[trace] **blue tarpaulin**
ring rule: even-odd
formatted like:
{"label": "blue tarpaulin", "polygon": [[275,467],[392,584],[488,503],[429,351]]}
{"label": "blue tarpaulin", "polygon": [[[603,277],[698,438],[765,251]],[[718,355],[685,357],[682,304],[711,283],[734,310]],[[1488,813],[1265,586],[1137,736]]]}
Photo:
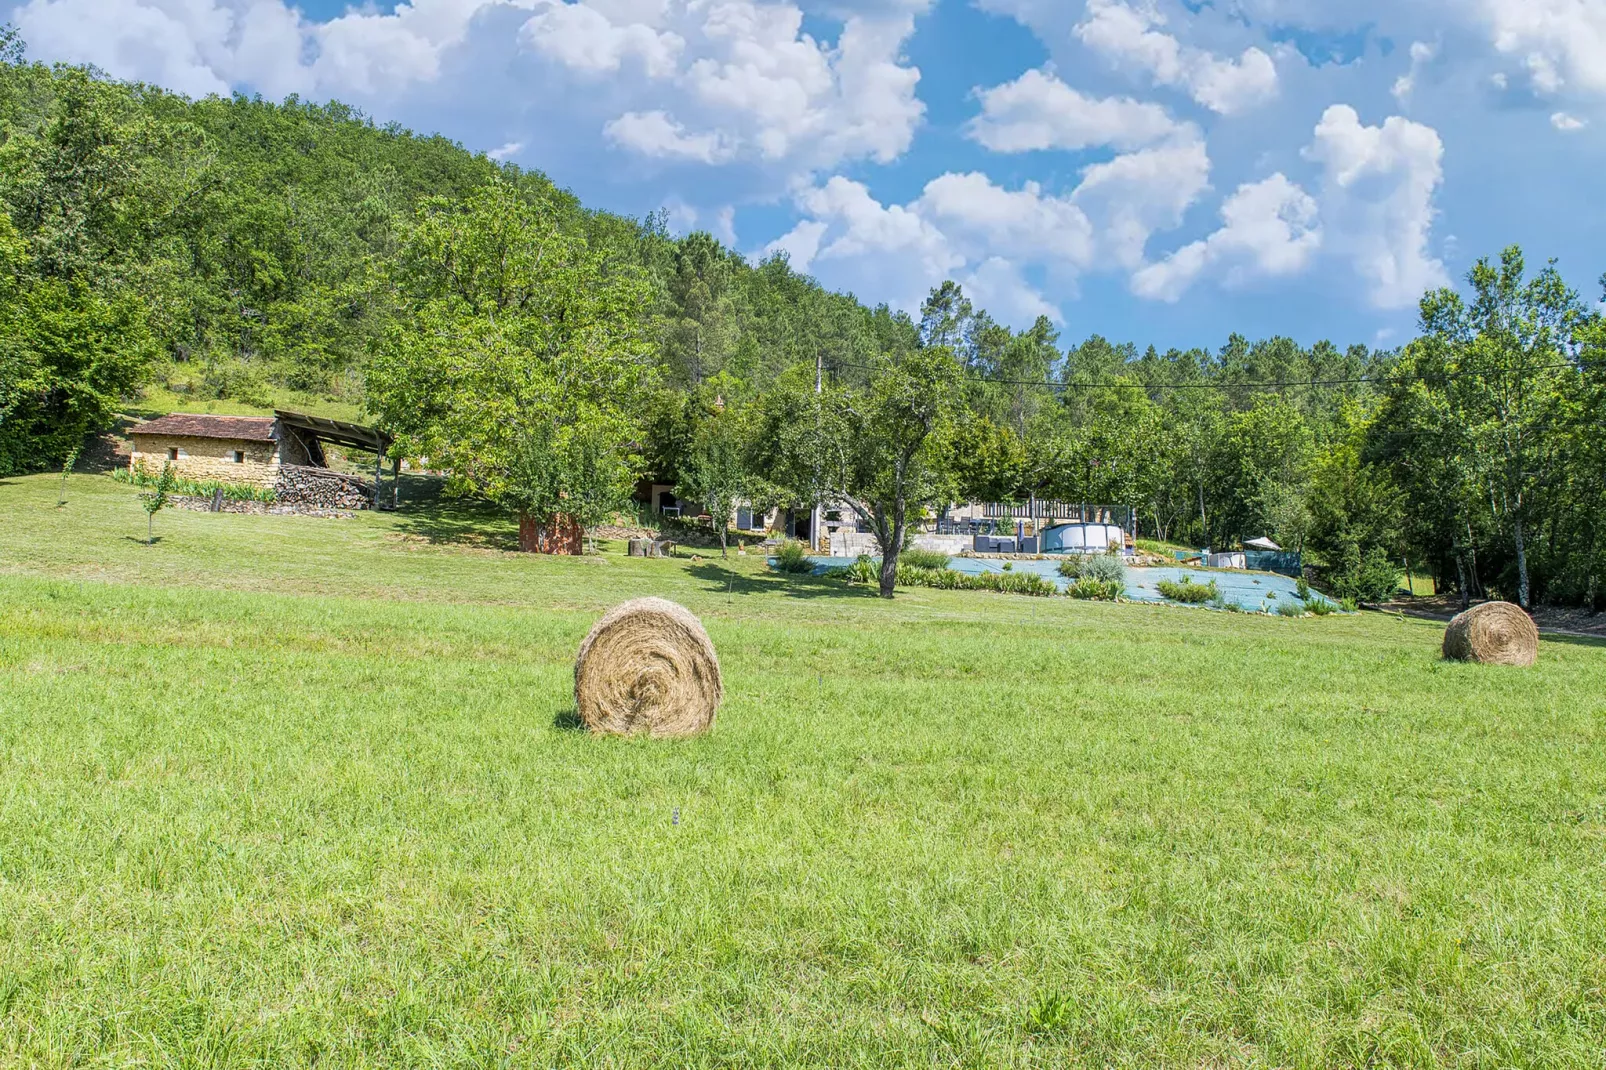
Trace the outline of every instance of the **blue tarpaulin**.
{"label": "blue tarpaulin", "polygon": [[[1297,600],[1296,581],[1292,577],[1269,573],[1178,567],[1132,568],[1127,569],[1126,599],[1139,602],[1163,603],[1167,601],[1159,592],[1157,584],[1162,581],[1178,582],[1187,577],[1200,584],[1215,581],[1224,601],[1248,612],[1266,611],[1275,612],[1278,600]],[[1008,562],[1014,572],[1033,573],[1054,581],[1063,591],[1071,581],[1058,574],[1058,560],[1028,561]],[[1004,560],[956,557],[951,559],[949,568],[965,574],[976,575],[986,572],[1004,572]],[[853,565],[854,558],[813,557],[817,573]],[[1313,591],[1310,598],[1333,603]]]}

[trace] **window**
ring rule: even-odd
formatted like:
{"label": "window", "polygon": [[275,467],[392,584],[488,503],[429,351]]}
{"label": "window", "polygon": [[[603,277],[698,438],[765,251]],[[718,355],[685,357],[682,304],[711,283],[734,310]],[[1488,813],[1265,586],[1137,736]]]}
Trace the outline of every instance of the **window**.
{"label": "window", "polygon": [[245,458],[244,450],[233,450],[231,456],[233,463],[243,463]]}
{"label": "window", "polygon": [[170,447],[167,452],[168,454],[168,460],[175,461],[179,459],[179,449],[176,447]]}

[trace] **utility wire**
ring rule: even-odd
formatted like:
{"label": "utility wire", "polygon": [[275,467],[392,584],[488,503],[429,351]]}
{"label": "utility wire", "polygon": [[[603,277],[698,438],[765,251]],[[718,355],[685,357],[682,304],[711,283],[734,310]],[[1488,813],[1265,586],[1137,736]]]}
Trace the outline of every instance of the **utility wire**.
{"label": "utility wire", "polygon": [[[1454,379],[1485,374],[1480,369],[1432,374],[1385,376],[1369,376],[1341,379],[1317,380],[1180,383],[1122,383],[1108,382],[998,379],[966,372],[961,378],[999,385],[1038,387],[1065,390],[1218,390],[1268,390],[1378,384],[1389,384]],[[1581,370],[1591,365],[1591,361],[1581,360],[1533,366],[1523,370],[1530,372],[1566,369]],[[833,367],[872,371],[880,370],[873,366],[835,361]]]}

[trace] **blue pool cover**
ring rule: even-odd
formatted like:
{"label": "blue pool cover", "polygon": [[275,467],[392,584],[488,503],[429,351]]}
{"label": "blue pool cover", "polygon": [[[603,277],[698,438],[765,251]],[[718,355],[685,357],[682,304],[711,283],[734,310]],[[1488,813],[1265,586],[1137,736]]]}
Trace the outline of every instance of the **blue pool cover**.
{"label": "blue pool cover", "polygon": [[[1214,579],[1225,601],[1236,604],[1246,612],[1275,611],[1278,600],[1297,600],[1296,579],[1272,573],[1168,567],[1156,568],[1133,568],[1127,570],[1126,599],[1139,602],[1162,603],[1167,601],[1158,591],[1158,583],[1164,581],[1179,582],[1185,575],[1201,585]],[[1014,572],[1034,573],[1055,582],[1063,591],[1071,582],[1058,574],[1058,560],[1025,560],[1009,562]],[[975,575],[985,572],[1003,572],[1005,561],[993,559],[953,557],[948,566],[958,572]],[[811,557],[817,574],[851,565],[857,559],[841,557]],[[1312,598],[1332,602],[1313,591]]]}

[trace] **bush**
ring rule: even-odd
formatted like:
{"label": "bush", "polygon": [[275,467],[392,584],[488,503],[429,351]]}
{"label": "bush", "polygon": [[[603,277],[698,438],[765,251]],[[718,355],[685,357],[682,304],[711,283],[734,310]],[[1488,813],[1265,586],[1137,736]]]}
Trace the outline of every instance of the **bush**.
{"label": "bush", "polygon": [[1082,567],[1082,577],[1109,584],[1118,584],[1124,589],[1127,577],[1127,570],[1123,557],[1116,552],[1088,556]]}
{"label": "bush", "polygon": [[899,566],[906,565],[910,567],[937,570],[948,569],[951,560],[949,555],[941,552],[916,548],[903,550],[899,557]]}
{"label": "bush", "polygon": [[1301,617],[1305,615],[1307,610],[1305,604],[1292,600],[1281,600],[1276,605],[1276,614],[1286,617]]}
{"label": "bush", "polygon": [[1340,600],[1340,607],[1343,612],[1350,613],[1354,613],[1358,612],[1358,604],[1355,599],[1346,597]]}
{"label": "bush", "polygon": [[1040,597],[1050,597],[1059,595],[1059,589],[1054,583],[1034,573],[984,573],[978,576],[970,577],[955,573],[968,583],[969,589],[990,590],[1000,593],[1019,594]]}
{"label": "bush", "polygon": [[1318,617],[1324,617],[1336,612],[1335,605],[1324,598],[1314,598],[1305,604],[1309,612]]}
{"label": "bush", "polygon": [[1219,588],[1215,580],[1211,580],[1208,584],[1198,584],[1185,574],[1179,582],[1161,581],[1156,585],[1159,592],[1168,599],[1185,604],[1199,605],[1221,598]]}
{"label": "bush", "polygon": [[1124,558],[1119,552],[1107,552],[1092,554],[1074,554],[1060,561],[1057,569],[1060,575],[1068,579],[1091,578],[1106,582],[1117,582],[1125,584],[1127,571]]}
{"label": "bush", "polygon": [[[238,484],[215,481],[195,481],[174,476],[170,481],[171,493],[190,497],[212,498],[218,489],[222,489],[224,499],[236,501],[254,501],[270,503],[277,499],[273,489],[251,484]],[[159,477],[141,466],[132,472],[123,468],[114,469],[110,474],[114,481],[140,487],[153,488],[159,483]]]}
{"label": "bush", "polygon": [[[945,590],[979,590],[1044,597],[1055,596],[1060,592],[1054,583],[1033,573],[984,573],[973,577],[949,568],[935,569],[909,565],[900,559],[897,568],[896,583],[897,587],[921,587]],[[833,570],[829,575],[852,584],[878,585],[880,560],[862,555],[853,565]]]}
{"label": "bush", "polygon": [[780,544],[775,551],[773,567],[778,571],[791,574],[806,574],[813,572],[814,564],[810,560],[807,546],[800,541],[788,540]]}
{"label": "bush", "polygon": [[1089,577],[1084,577],[1071,584],[1067,589],[1067,594],[1074,599],[1104,601],[1116,601],[1125,595],[1125,587],[1122,583],[1103,581]]}
{"label": "bush", "polygon": [[1330,572],[1328,580],[1333,592],[1344,599],[1350,599],[1357,603],[1388,601],[1399,587],[1400,569],[1390,559],[1387,551],[1380,547],[1374,546],[1364,554],[1356,543],[1349,543],[1343,548],[1338,567]]}
{"label": "bush", "polygon": [[1312,597],[1312,591],[1307,581],[1301,576],[1296,583],[1296,596],[1300,601],[1309,602]]}

